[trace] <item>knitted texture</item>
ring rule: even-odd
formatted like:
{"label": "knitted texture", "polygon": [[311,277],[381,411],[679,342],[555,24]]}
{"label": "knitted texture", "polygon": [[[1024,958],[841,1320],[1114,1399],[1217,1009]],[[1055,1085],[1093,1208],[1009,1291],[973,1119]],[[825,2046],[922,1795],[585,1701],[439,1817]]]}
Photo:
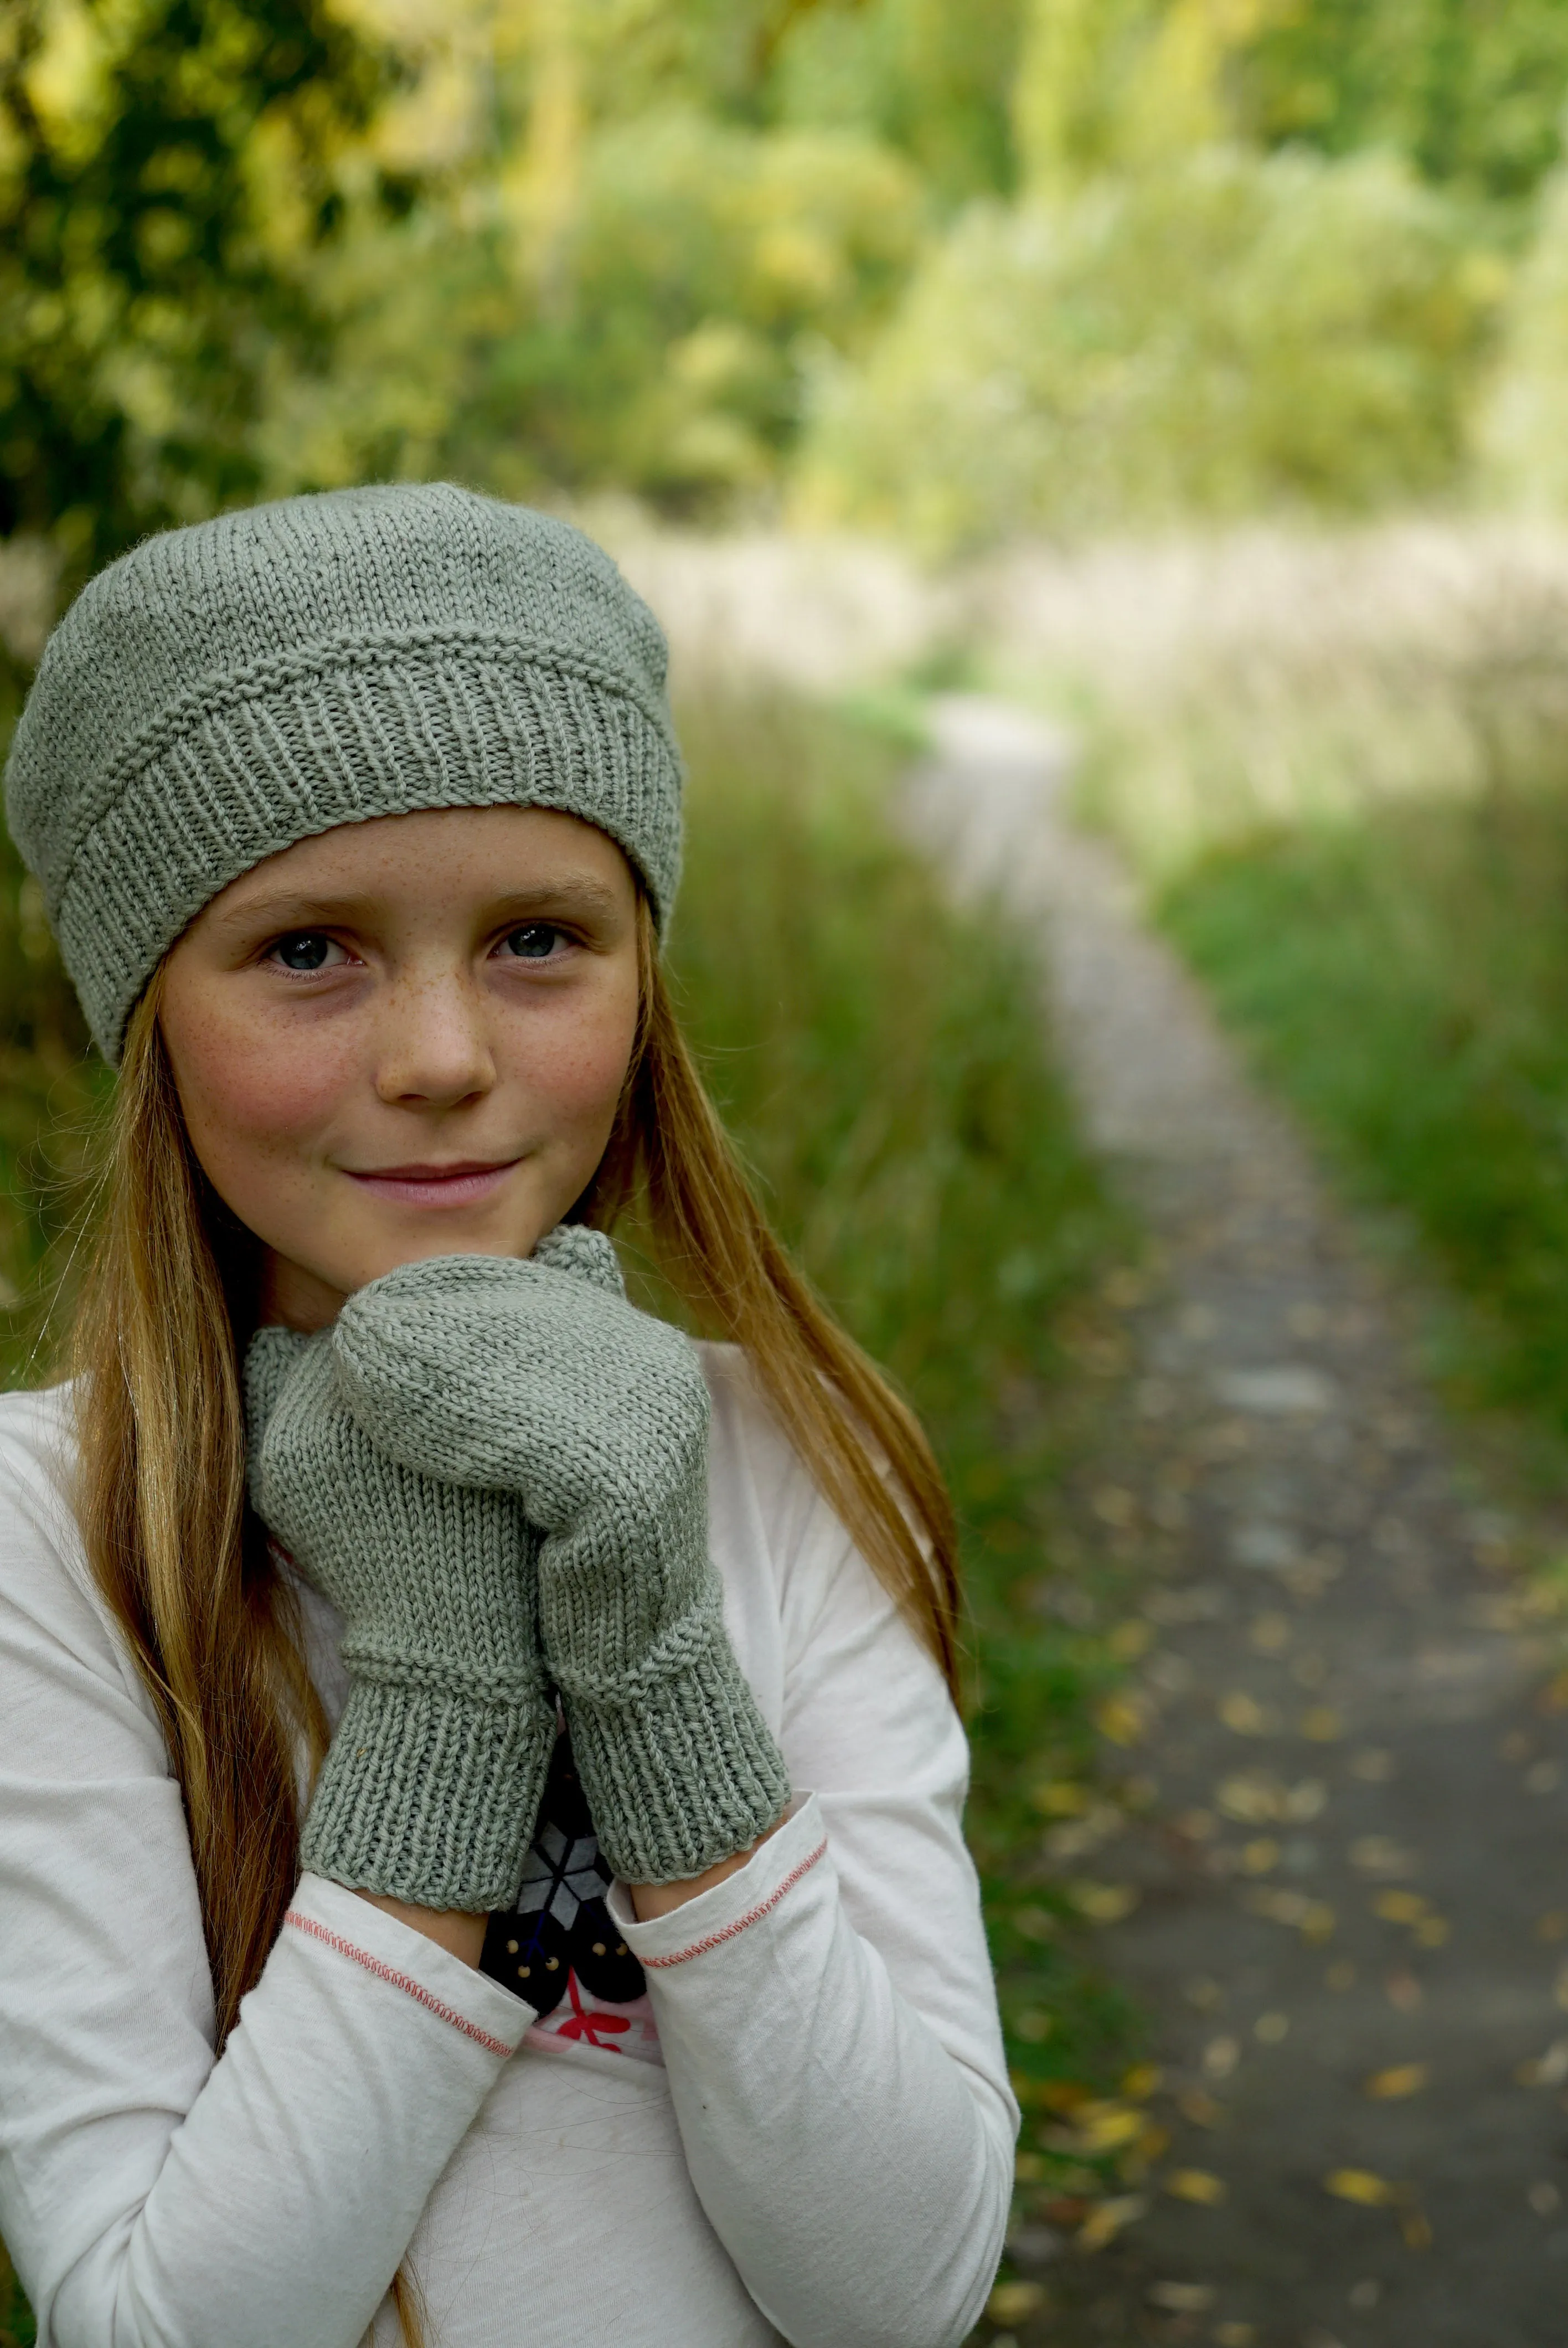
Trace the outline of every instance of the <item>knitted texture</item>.
{"label": "knitted texture", "polygon": [[91,581],[51,636],[15,735],[6,771],[6,810],[100,1049],[117,1059],[129,1012],[159,961],[192,918],[228,883],[273,852],[345,822],[434,808],[518,803],[581,816],[613,837],[642,875],[657,915],[667,915],[679,880],[681,767],[664,694],[666,645],[657,623],[604,553],[573,528],[542,514],[438,484],[339,490],[248,510],[148,540]]}
{"label": "knitted texture", "polygon": [[343,1402],[330,1333],[308,1338],[272,1326],[253,1337],[245,1367],[251,1493],[257,1512],[307,1580],[341,1610],[349,1695],[313,1795],[301,1841],[304,1865],[337,1881],[430,1907],[480,1912],[516,1901],[558,1726],[538,1653],[532,1553],[537,1541],[513,1496],[439,1482],[391,1460],[358,1426]]}
{"label": "knitted texture", "polygon": [[344,1393],[358,1421],[393,1458],[459,1486],[510,1490],[542,1536],[537,1566],[543,1653],[565,1704],[579,1772],[605,1856],[624,1880],[650,1883],[689,1878],[747,1848],[780,1818],[790,1791],[784,1764],[731,1647],[723,1622],[721,1583],[706,1550],[708,1395],[693,1347],[681,1333],[629,1304],[609,1240],[577,1228],[548,1236],[532,1260],[451,1256],[405,1264],[360,1290],[343,1309],[333,1337]]}

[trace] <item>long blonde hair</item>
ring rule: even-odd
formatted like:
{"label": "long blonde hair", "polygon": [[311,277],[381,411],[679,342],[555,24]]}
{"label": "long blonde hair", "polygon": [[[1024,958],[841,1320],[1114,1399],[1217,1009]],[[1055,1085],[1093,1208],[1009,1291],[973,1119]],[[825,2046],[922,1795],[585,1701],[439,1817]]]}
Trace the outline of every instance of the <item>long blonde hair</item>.
{"label": "long blonde hair", "polygon": [[[114,1102],[99,1222],[74,1327],[73,1355],[81,1464],[78,1509],[88,1560],[155,1704],[184,1801],[213,1982],[220,2047],[274,1939],[297,1877],[300,1756],[318,1764],[328,1731],[304,1662],[296,1607],[246,1506],[240,1362],[254,1321],[258,1247],[213,1195],[192,1155],[159,1026],[160,973],[132,1014]],[[958,1599],[952,1515],[938,1468],[916,1418],[808,1287],[767,1223],[681,1035],[645,907],[640,912],[641,1016],[610,1148],[576,1215],[606,1230],[635,1205],[663,1278],[702,1326],[741,1344],[766,1395],[825,1495],[957,1688]]]}

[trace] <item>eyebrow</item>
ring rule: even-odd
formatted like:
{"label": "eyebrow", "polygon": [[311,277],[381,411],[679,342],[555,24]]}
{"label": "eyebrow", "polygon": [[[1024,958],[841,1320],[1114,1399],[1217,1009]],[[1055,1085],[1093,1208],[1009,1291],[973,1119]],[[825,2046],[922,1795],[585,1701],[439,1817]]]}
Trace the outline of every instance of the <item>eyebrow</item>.
{"label": "eyebrow", "polygon": [[[215,926],[230,930],[273,925],[299,929],[347,922],[384,902],[375,891],[320,894],[282,890],[272,894],[249,898],[214,914]],[[618,910],[615,891],[589,875],[566,875],[542,884],[501,891],[491,901],[487,910],[491,918],[548,914],[609,914]]]}

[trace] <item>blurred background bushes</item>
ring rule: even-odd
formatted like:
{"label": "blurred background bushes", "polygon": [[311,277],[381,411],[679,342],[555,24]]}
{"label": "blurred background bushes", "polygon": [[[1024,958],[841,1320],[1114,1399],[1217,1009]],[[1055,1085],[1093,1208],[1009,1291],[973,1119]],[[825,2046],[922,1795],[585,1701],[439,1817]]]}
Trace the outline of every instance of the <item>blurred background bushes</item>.
{"label": "blurred background bushes", "polygon": [[1561,177],[1568,17],[1555,0],[12,0],[0,31],[0,536],[31,536],[73,576],[146,527],[263,493],[447,470],[515,496],[630,492],[667,516],[796,516],[895,527],[938,552],[1030,530],[1059,535],[1243,513],[1343,511],[1499,496],[1557,507],[1568,494],[1556,417],[1568,387],[1568,199]]}

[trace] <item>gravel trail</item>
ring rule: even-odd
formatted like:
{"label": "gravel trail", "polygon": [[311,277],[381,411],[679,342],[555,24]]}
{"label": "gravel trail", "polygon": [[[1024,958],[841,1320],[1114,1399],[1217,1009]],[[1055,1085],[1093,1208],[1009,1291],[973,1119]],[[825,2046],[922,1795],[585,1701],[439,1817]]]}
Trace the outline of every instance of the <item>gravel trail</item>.
{"label": "gravel trail", "polygon": [[1381,1280],[1327,1199],[1297,1138],[1245,1081],[1190,979],[1143,928],[1116,859],[1063,819],[1063,747],[1042,725],[992,703],[955,696],[938,704],[935,755],[912,785],[911,820],[968,884],[998,888],[1042,932],[1060,1044],[1090,1133],[1145,1220],[1155,1270],[1122,1314],[1132,1365],[1063,1510],[1142,1577],[1144,1638],[1122,1747],[1108,1749],[1106,1776],[1132,1797],[1042,1833],[1042,1860],[1103,1887],[1102,1959],[1149,2013],[1161,2080],[1147,2110],[1170,2141],[1132,2167],[1113,2237],[1091,2255],[1076,2246],[1068,2211],[1043,2207],[1015,2238],[1014,2272],[1041,2294],[986,2336],[1037,2343],[1196,2342],[1252,2348],[1562,2348],[1568,2318],[1568,1724],[1508,1560],[1507,1527],[1483,1502],[1408,1361]]}

